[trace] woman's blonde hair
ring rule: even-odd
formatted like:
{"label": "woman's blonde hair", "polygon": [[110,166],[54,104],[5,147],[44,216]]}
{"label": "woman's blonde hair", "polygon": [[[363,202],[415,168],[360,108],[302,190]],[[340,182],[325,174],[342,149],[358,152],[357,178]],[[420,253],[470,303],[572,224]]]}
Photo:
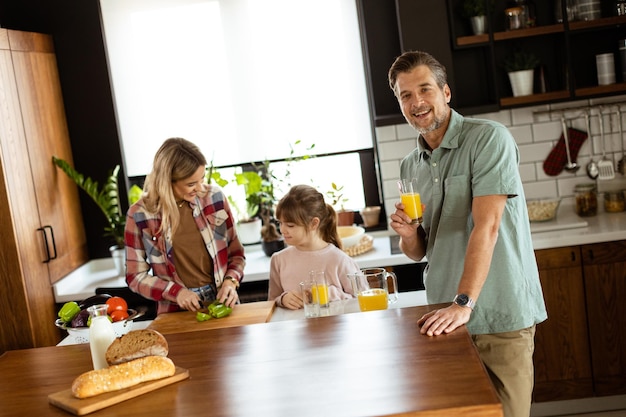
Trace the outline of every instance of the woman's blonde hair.
{"label": "woman's blonde hair", "polygon": [[320,221],[318,230],[322,239],[327,242],[333,244],[341,249],[342,247],[337,230],[337,216],[335,211],[331,205],[326,203],[322,194],[313,187],[306,185],[297,185],[292,187],[288,193],[280,200],[276,208],[276,217],[282,222],[294,223],[294,224],[305,227],[308,235],[309,226],[313,218],[317,217]]}
{"label": "woman's blonde hair", "polygon": [[170,238],[174,235],[180,220],[172,185],[176,181],[191,177],[201,166],[206,167],[207,161],[197,146],[188,140],[181,138],[169,138],[164,142],[156,153],[154,158],[152,170],[147,176],[143,188],[144,192],[143,199],[146,209],[151,212],[161,214],[161,222],[160,232],[168,234]]}

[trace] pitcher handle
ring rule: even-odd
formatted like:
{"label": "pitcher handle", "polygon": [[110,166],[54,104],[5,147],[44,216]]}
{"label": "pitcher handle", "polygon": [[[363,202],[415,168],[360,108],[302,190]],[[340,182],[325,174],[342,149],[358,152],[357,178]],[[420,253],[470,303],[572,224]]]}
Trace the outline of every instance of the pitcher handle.
{"label": "pitcher handle", "polygon": [[[386,278],[388,297],[388,301],[391,305],[392,304],[398,301],[398,295],[399,295],[397,282],[397,278],[394,272],[386,272]],[[392,286],[389,285],[389,280],[391,280],[392,284]],[[393,288],[393,291],[391,291],[391,288]]]}

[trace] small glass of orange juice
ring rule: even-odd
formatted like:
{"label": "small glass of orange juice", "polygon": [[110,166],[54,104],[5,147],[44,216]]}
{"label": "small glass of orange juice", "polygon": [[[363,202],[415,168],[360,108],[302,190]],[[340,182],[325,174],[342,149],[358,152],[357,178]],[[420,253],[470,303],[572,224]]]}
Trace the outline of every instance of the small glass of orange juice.
{"label": "small glass of orange juice", "polygon": [[414,178],[410,179],[403,179],[397,182],[400,192],[401,201],[404,206],[404,210],[411,219],[413,224],[422,222],[422,208],[421,199],[417,186],[417,180]]}
{"label": "small glass of orange juice", "polygon": [[310,281],[316,282],[312,290],[312,294],[314,301],[318,303],[321,308],[325,308],[329,306],[329,299],[328,284],[327,284],[324,271],[310,271]]}

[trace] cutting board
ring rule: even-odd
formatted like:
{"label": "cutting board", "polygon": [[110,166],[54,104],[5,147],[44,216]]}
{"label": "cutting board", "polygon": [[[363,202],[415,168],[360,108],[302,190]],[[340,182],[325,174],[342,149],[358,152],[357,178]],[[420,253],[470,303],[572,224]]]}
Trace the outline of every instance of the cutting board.
{"label": "cutting board", "polygon": [[275,301],[263,301],[259,302],[245,303],[235,305],[231,314],[227,317],[199,322],[196,319],[196,312],[184,311],[172,313],[163,313],[158,315],[148,327],[150,329],[157,330],[163,334],[182,333],[196,331],[204,331],[218,328],[233,327],[251,324],[264,323],[269,321],[275,308]]}
{"label": "cutting board", "polygon": [[189,372],[187,369],[176,367],[176,371],[173,376],[143,383],[137,385],[132,387],[117,391],[98,395],[93,397],[79,399],[73,396],[70,388],[62,391],[48,395],[49,403],[73,414],[78,415],[85,415],[119,403],[138,396],[185,379],[189,377]]}

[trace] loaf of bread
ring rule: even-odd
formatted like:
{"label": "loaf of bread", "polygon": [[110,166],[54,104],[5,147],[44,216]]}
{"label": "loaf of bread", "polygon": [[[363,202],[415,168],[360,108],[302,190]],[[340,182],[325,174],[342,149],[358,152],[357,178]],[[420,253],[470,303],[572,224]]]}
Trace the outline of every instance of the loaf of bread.
{"label": "loaf of bread", "polygon": [[159,379],[171,376],[175,374],[175,365],[169,358],[161,356],[148,356],[137,359],[117,365],[110,366],[102,369],[89,371],[78,376],[74,381],[72,385],[72,392],[75,397],[81,399],[134,386],[140,383]]}
{"label": "loaf of bread", "polygon": [[134,330],[114,340],[107,350],[105,355],[108,365],[119,364],[146,356],[168,356],[168,345],[167,341],[163,335],[157,331],[149,329],[143,329],[141,330]]}

